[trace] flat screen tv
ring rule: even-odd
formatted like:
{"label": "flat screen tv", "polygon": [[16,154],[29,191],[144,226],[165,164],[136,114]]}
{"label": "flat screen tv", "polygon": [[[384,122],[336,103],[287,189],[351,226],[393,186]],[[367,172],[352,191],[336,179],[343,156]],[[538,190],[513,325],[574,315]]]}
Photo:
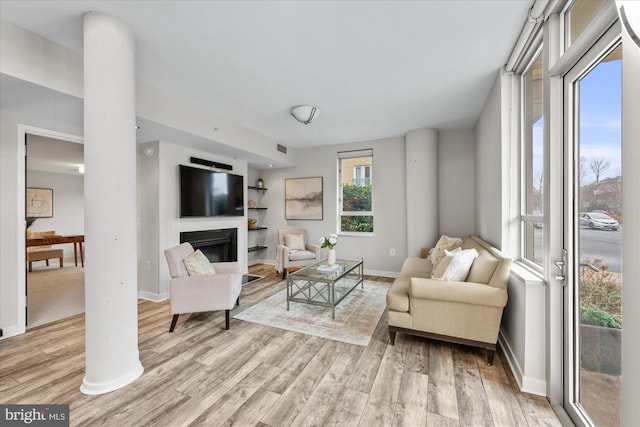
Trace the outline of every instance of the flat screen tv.
{"label": "flat screen tv", "polygon": [[244,187],[243,176],[180,165],[180,217],[244,216]]}

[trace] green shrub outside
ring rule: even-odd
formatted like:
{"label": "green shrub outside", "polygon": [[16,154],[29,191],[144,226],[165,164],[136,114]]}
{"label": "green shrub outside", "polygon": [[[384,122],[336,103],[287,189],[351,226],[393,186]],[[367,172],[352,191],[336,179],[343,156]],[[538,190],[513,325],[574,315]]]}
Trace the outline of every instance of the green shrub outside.
{"label": "green shrub outside", "polygon": [[622,328],[622,324],[621,320],[618,316],[612,315],[592,305],[585,307],[580,306],[580,320],[582,324],[611,328],[620,329]]}
{"label": "green shrub outside", "polygon": [[[581,323],[597,326],[621,329],[622,325],[621,309],[622,291],[620,275],[608,271],[608,265],[602,263],[602,260],[596,259],[592,264],[599,268],[600,271],[596,272],[589,268],[582,267],[580,270],[580,317]],[[590,260],[584,260],[585,263],[591,263]]]}
{"label": "green shrub outside", "polygon": [[[371,185],[358,185],[343,183],[343,211],[348,212],[367,212],[371,211],[372,204],[371,199]],[[341,219],[341,231],[348,232],[373,232],[373,216],[343,216]]]}

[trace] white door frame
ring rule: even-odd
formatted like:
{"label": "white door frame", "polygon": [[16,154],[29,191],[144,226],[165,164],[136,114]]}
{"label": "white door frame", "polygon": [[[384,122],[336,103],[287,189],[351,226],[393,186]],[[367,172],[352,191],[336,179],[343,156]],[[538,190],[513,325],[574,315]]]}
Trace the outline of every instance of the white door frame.
{"label": "white door frame", "polygon": [[[563,343],[563,403],[564,409],[577,425],[591,425],[580,409],[573,403],[577,401],[578,389],[575,367],[579,354],[576,354],[579,336],[578,326],[575,321],[575,313],[572,309],[575,305],[574,289],[579,276],[578,265],[575,261],[575,250],[578,246],[577,224],[576,220],[580,207],[573,202],[577,200],[576,175],[579,160],[576,156],[576,138],[578,131],[575,127],[575,116],[577,112],[578,99],[574,89],[575,83],[587,74],[614,48],[620,43],[621,29],[620,24],[615,24],[599,39],[594,43],[580,60],[564,75],[563,82],[564,104],[564,130],[562,187],[564,189],[559,206],[563,206],[563,217],[562,232],[553,237],[552,245],[556,248],[564,248],[568,252],[564,273],[566,286],[563,290]],[[558,271],[552,267],[550,275],[554,276]],[[557,286],[562,286],[562,282],[554,278]]]}
{"label": "white door frame", "polygon": [[[17,192],[18,196],[17,211],[17,219],[16,230],[24,230],[26,210],[25,202],[26,174],[26,153],[25,149],[26,145],[26,135],[34,135],[83,144],[84,138],[80,136],[47,129],[26,125],[18,124],[17,147],[18,156],[17,163]],[[18,315],[17,334],[24,334],[26,329],[26,237],[24,232],[18,232],[17,241],[18,244],[16,249],[17,253],[17,297]]]}

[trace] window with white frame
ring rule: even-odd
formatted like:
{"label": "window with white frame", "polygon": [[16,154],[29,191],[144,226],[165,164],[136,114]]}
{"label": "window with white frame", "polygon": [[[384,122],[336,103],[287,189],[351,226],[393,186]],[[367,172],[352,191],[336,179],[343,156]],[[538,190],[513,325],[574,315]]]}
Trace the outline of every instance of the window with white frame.
{"label": "window with white frame", "polygon": [[544,125],[543,104],[543,62],[541,51],[534,59],[522,76],[522,110],[523,114],[522,125],[522,175],[521,204],[522,208],[521,219],[522,250],[521,255],[523,260],[535,266],[542,266],[543,259],[544,189],[544,155],[543,132]]}
{"label": "window with white frame", "polygon": [[373,149],[338,152],[338,168],[339,172],[338,187],[339,201],[338,205],[339,229],[340,233],[372,233],[374,229],[373,218],[373,183],[372,179],[373,167]]}

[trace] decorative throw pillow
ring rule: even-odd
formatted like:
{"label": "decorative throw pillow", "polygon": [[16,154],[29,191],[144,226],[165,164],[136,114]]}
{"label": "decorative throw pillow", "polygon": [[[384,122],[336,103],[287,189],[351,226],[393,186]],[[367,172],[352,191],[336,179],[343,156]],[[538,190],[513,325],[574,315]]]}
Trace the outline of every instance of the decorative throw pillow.
{"label": "decorative throw pillow", "polygon": [[291,250],[306,250],[304,240],[304,236],[301,234],[286,234],[284,237],[284,241],[285,245]]}
{"label": "decorative throw pillow", "polygon": [[452,250],[462,245],[462,239],[458,238],[454,238],[443,235],[438,241],[436,245],[431,252],[430,258],[434,267],[438,264],[441,259],[445,256],[445,250]]}
{"label": "decorative throw pillow", "polygon": [[443,280],[444,273],[445,273],[451,261],[457,253],[461,252],[463,250],[459,247],[451,251],[445,250],[445,256],[441,258],[437,265],[434,266],[432,271],[431,278],[438,280]]}
{"label": "decorative throw pillow", "polygon": [[216,273],[213,267],[210,262],[202,252],[199,249],[194,252],[183,259],[187,271],[190,276],[200,276],[213,275]]}
{"label": "decorative throw pillow", "polygon": [[441,280],[450,281],[465,281],[468,275],[474,261],[479,255],[476,249],[463,250],[455,254],[454,254]]}

